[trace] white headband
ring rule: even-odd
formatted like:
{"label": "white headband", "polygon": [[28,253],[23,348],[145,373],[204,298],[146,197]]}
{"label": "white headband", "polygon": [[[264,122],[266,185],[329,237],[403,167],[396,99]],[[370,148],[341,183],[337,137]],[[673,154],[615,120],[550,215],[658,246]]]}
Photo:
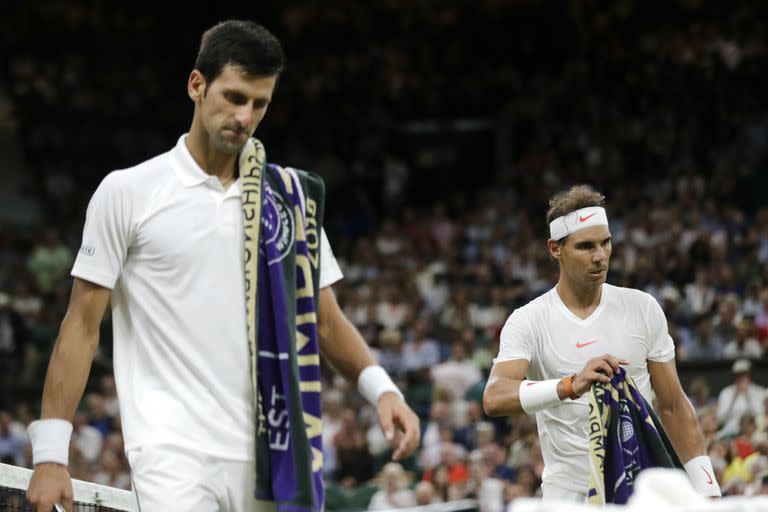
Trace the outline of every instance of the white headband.
{"label": "white headband", "polygon": [[600,207],[587,207],[572,212],[554,219],[550,224],[550,239],[557,241],[571,234],[586,228],[597,226],[608,226],[608,219],[604,208]]}

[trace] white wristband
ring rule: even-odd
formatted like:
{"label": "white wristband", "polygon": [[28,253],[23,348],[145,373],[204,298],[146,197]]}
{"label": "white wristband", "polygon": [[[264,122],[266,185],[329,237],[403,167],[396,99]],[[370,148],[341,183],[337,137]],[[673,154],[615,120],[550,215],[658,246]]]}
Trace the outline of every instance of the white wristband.
{"label": "white wristband", "polygon": [[705,455],[701,455],[694,458],[684,464],[684,468],[695,489],[699,494],[710,497],[717,497],[721,496],[721,490],[715,476],[710,457]]}
{"label": "white wristband", "polygon": [[557,386],[561,379],[552,379],[550,380],[538,381],[524,380],[520,383],[519,390],[519,398],[522,408],[526,413],[531,414],[545,409],[560,403],[561,402],[557,390]]}
{"label": "white wristband", "polygon": [[392,392],[398,395],[402,399],[403,395],[382,366],[376,365],[372,365],[363,369],[358,378],[357,384],[358,390],[365,399],[371,404],[376,406],[381,395],[386,392]]}
{"label": "white wristband", "polygon": [[51,418],[34,421],[29,425],[27,430],[32,444],[32,453],[33,465],[49,462],[67,465],[69,456],[69,447],[73,426],[70,422],[62,419]]}

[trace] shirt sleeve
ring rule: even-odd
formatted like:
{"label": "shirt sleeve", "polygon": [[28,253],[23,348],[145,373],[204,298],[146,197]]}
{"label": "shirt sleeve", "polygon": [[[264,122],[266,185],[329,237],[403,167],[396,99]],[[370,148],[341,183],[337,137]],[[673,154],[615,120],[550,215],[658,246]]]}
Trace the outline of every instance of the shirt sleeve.
{"label": "shirt sleeve", "polygon": [[319,288],[321,289],[331,285],[343,278],[341,269],[334,255],[329,241],[323,227],[321,230],[320,253],[320,267]]}
{"label": "shirt sleeve", "polygon": [[647,294],[647,304],[646,322],[648,329],[648,354],[647,359],[656,362],[667,362],[673,360],[675,356],[674,342],[669,334],[667,321],[663,311],[657,301],[651,296]]}
{"label": "shirt sleeve", "polygon": [[498,356],[494,359],[494,363],[519,359],[524,359],[530,362],[533,356],[533,334],[523,312],[519,309],[513,312],[507,320],[500,334],[500,347]]}
{"label": "shirt sleeve", "polygon": [[123,184],[119,172],[112,172],[103,180],[93,195],[87,209],[82,242],[70,275],[113,289],[126,259],[131,237],[131,219],[132,207],[127,188]]}

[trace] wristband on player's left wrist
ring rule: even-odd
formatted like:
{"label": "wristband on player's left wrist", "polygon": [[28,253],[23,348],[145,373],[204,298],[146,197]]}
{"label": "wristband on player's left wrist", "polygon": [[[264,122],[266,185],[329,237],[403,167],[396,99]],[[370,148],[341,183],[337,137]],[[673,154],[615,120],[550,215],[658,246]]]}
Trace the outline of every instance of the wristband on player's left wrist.
{"label": "wristband on player's left wrist", "polygon": [[710,457],[705,455],[701,455],[693,458],[684,464],[684,468],[696,491],[700,494],[710,497],[717,497],[721,496],[721,490],[715,476]]}

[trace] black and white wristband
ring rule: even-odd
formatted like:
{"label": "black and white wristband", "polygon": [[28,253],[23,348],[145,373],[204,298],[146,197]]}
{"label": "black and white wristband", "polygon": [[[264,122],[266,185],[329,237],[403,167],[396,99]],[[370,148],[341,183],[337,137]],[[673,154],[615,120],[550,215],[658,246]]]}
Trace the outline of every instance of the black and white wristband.
{"label": "black and white wristband", "polygon": [[44,463],[57,463],[65,466],[68,464],[70,440],[73,429],[73,425],[68,421],[61,419],[51,418],[34,421],[29,425],[27,430],[32,444],[32,458],[33,465]]}

